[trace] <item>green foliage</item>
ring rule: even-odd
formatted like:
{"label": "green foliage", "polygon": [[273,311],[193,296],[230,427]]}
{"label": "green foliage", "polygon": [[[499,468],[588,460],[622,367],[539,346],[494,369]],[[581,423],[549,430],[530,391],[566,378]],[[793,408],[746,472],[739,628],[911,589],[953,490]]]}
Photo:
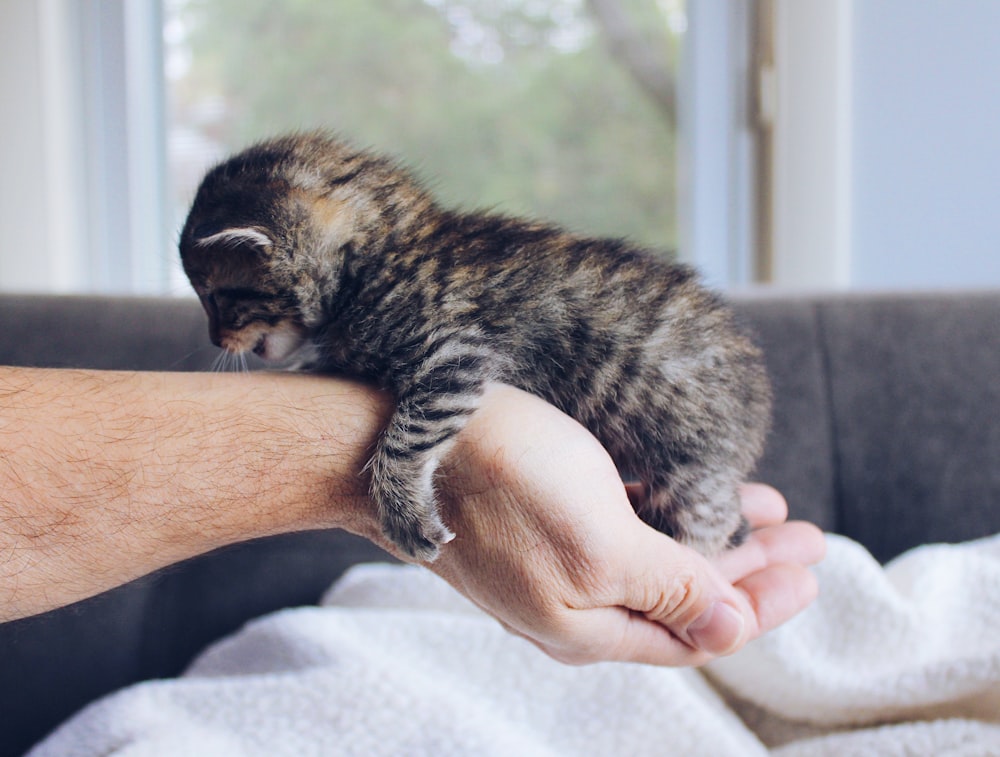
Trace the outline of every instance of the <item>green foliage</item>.
{"label": "green foliage", "polygon": [[[189,0],[179,6],[193,59],[189,74],[175,85],[175,109],[193,114],[207,98],[222,102],[219,119],[199,126],[231,149],[276,132],[317,127],[330,128],[358,143],[393,153],[415,168],[445,201],[467,207],[485,207],[555,220],[584,232],[626,236],[663,249],[674,247],[674,130],[664,117],[605,50],[603,40],[580,2],[567,0],[223,0]],[[636,23],[661,26],[652,30],[666,40],[666,23],[654,0],[630,0]]]}

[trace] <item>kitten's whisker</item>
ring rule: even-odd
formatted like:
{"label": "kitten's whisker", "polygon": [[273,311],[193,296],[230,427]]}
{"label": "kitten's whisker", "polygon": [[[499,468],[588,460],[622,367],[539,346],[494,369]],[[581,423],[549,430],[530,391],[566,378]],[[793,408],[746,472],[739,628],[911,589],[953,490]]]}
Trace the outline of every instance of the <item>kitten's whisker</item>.
{"label": "kitten's whisker", "polygon": [[172,370],[182,363],[186,361],[193,356],[203,351],[205,348],[197,348],[180,357],[168,366],[167,370]]}
{"label": "kitten's whisker", "polygon": [[212,365],[212,372],[219,373],[225,373],[232,372],[232,355],[227,351],[221,351],[217,356]]}

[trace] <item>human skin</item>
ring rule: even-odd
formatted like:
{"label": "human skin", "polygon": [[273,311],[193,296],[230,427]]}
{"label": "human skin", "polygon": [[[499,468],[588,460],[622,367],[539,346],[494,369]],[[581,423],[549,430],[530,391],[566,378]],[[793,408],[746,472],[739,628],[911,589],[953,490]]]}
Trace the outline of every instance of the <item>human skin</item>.
{"label": "human skin", "polygon": [[[33,615],[83,599],[184,559],[251,538],[314,528],[343,528],[393,550],[380,533],[362,469],[393,405],[388,395],[351,381],[306,375],[146,373],[0,368],[0,621]],[[577,663],[615,659],[688,666],[734,650],[803,609],[817,593],[807,566],[823,557],[823,536],[808,524],[786,523],[783,499],[772,489],[756,485],[743,490],[744,511],[756,529],[746,544],[710,561],[646,526],[633,514],[628,494],[606,453],[581,426],[542,401],[510,387],[490,386],[479,409],[444,462],[438,483],[444,520],[457,535],[430,567],[502,623],[560,660]]]}

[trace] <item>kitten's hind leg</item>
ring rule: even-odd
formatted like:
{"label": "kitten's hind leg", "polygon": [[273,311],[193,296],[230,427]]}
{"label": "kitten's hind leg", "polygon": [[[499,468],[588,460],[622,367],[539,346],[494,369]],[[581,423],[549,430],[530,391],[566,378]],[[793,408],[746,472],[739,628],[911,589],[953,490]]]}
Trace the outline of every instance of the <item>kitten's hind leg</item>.
{"label": "kitten's hind leg", "polygon": [[682,543],[708,556],[717,554],[728,548],[738,546],[745,541],[749,533],[749,524],[741,514],[737,479],[732,475],[710,471],[699,465],[685,465],[674,469],[669,477],[653,477],[651,483],[647,485],[647,499],[636,510],[644,521]]}

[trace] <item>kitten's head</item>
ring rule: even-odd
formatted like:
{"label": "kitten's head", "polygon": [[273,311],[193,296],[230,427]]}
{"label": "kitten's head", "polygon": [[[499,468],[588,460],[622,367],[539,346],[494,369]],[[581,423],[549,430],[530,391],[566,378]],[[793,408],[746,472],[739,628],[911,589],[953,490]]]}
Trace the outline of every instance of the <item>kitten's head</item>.
{"label": "kitten's head", "polygon": [[227,226],[218,231],[196,235],[187,246],[182,244],[184,267],[208,317],[210,338],[214,344],[236,355],[250,351],[269,361],[282,361],[291,357],[308,339],[309,329],[303,316],[302,295],[287,274],[274,265],[275,243],[271,235],[258,226]]}
{"label": "kitten's head", "polygon": [[363,155],[321,134],[281,138],[258,144],[216,166],[203,178],[178,243],[184,269],[208,316],[211,341],[235,355],[252,351],[269,361],[286,361],[307,345],[333,304],[348,251],[354,245],[364,204],[351,177]]}

